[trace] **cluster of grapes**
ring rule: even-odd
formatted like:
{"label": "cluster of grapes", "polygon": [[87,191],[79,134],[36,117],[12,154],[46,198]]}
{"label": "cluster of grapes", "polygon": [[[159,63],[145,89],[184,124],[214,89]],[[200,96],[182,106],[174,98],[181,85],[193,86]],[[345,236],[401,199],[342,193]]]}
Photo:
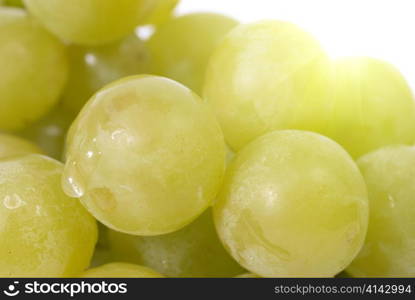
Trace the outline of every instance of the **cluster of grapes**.
{"label": "cluster of grapes", "polygon": [[[0,104],[0,276],[112,277],[333,277],[345,270],[349,276],[366,277],[415,276],[415,176],[415,110],[413,95],[403,76],[391,64],[369,57],[355,57],[331,60],[315,38],[295,25],[280,21],[266,21],[242,25],[227,16],[210,13],[196,13],[174,18],[172,13],[179,0],[26,0],[22,1],[0,0]],[[154,33],[147,39],[139,38],[139,28],[154,28]]]}

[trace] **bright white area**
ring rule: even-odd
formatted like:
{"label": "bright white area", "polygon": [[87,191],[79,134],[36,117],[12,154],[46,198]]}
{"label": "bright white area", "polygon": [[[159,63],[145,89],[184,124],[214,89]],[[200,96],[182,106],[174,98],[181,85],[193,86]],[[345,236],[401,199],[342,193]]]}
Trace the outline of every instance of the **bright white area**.
{"label": "bright white area", "polygon": [[335,57],[357,55],[371,56],[389,61],[399,68],[413,87],[415,89],[415,0],[256,0],[252,1],[234,0],[182,0],[178,10],[179,14],[193,12],[208,11],[222,13],[234,17],[242,22],[251,22],[264,19],[274,19],[290,21],[299,25],[316,36],[321,42],[331,56]]}

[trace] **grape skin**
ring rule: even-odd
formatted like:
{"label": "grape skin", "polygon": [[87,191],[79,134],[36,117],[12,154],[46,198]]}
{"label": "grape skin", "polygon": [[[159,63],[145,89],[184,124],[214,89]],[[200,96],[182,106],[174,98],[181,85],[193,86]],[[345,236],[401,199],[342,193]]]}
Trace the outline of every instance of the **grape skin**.
{"label": "grape skin", "polygon": [[18,156],[32,153],[36,153],[41,154],[42,150],[32,143],[19,137],[8,134],[0,133],[0,159],[12,156]]}
{"label": "grape skin", "polygon": [[100,45],[116,41],[130,34],[145,16],[149,7],[154,0],[73,0],[69,1],[65,0],[25,0],[24,2],[28,10],[45,25],[45,27],[63,40],[80,45]]}
{"label": "grape skin", "polygon": [[144,73],[148,73],[149,68],[149,55],[144,43],[134,35],[130,35],[120,41],[109,44],[91,47],[86,47],[74,45],[69,45],[68,50],[69,60],[71,65],[68,82],[63,93],[62,102],[63,107],[75,116],[92,95],[108,83],[126,76]]}
{"label": "grape skin", "polygon": [[77,275],[89,265],[97,238],[97,231],[96,222],[87,212],[77,200],[68,198],[61,190],[60,181],[63,168],[62,164],[52,159],[35,154],[25,156],[0,160],[0,197],[2,201],[0,207],[0,250],[0,277],[65,277]]}
{"label": "grape skin", "polygon": [[87,270],[79,277],[84,278],[163,278],[164,276],[146,267],[141,266],[132,264],[116,262],[117,263],[110,263],[94,268]]}
{"label": "grape skin", "polygon": [[0,93],[1,97],[0,106],[0,130],[15,130],[23,128],[27,124],[39,119],[45,115],[53,106],[57,102],[66,80],[68,70],[66,53],[64,45],[46,31],[31,17],[23,9],[0,7]]}
{"label": "grape skin", "polygon": [[83,109],[69,131],[67,141],[66,164],[63,179],[63,188],[68,195],[81,198],[82,202],[97,219],[110,228],[127,233],[139,235],[153,235],[169,233],[179,229],[190,223],[209,206],[219,190],[225,166],[225,146],[222,133],[209,107],[187,88],[169,79],[155,76],[143,75],[126,78],[108,85],[93,96]]}
{"label": "grape skin", "polygon": [[249,142],[265,133],[279,129],[304,129],[312,131],[321,131],[325,124],[325,110],[329,108],[318,103],[326,103],[329,96],[327,87],[329,83],[330,67],[328,59],[318,42],[312,36],[295,25],[280,21],[262,21],[256,23],[241,25],[232,30],[219,44],[211,57],[208,65],[204,87],[204,98],[214,107],[228,143],[233,150],[237,151]]}
{"label": "grape skin", "polygon": [[362,157],[358,160],[358,164],[366,181],[368,188],[370,208],[370,215],[368,231],[364,245],[360,253],[346,270],[354,277],[415,277],[415,271],[414,243],[415,237],[415,207],[414,203],[415,197],[415,148],[411,146],[391,146],[377,150]]}
{"label": "grape skin", "polygon": [[170,277],[231,277],[244,271],[229,255],[225,250],[218,237],[213,222],[210,208],[192,223],[180,230],[169,234],[151,237],[144,237],[129,235],[113,231],[109,231],[109,247],[113,257],[116,260],[130,262],[148,266]]}
{"label": "grape skin", "polygon": [[249,271],[263,277],[332,277],[344,269],[358,253],[364,241],[368,219],[368,203],[366,189],[363,179],[355,163],[339,145],[327,138],[311,132],[293,131],[288,130],[272,132],[257,139],[241,150],[235,157],[227,171],[218,202],[213,206],[215,224],[220,237],[225,246],[234,258]]}
{"label": "grape skin", "polygon": [[219,14],[207,13],[194,13],[171,19],[157,30],[148,42],[151,60],[152,73],[167,77],[180,82],[188,87],[201,96],[201,93],[208,61],[213,51],[223,37],[233,28],[239,23],[233,19]]}

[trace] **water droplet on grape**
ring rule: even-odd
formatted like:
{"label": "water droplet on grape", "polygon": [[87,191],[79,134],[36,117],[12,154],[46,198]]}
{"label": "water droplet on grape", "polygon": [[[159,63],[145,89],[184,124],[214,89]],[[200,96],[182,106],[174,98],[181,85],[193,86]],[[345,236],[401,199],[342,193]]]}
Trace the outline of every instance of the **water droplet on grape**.
{"label": "water droplet on grape", "polygon": [[4,206],[8,209],[9,209],[13,210],[25,205],[26,203],[19,195],[15,194],[11,195],[6,195],[3,201]]}
{"label": "water droplet on grape", "polygon": [[62,187],[65,193],[66,194],[71,197],[75,198],[79,198],[83,196],[85,192],[84,183],[83,185],[82,175],[81,175],[78,167],[75,162],[68,158],[68,165],[66,169],[62,178]]}

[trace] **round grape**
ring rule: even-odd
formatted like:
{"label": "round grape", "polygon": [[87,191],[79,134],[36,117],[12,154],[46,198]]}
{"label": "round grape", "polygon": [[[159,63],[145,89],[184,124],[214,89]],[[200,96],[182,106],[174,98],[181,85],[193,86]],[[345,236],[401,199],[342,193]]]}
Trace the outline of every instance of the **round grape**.
{"label": "round grape", "polygon": [[20,129],[32,122],[39,119],[49,111],[58,100],[66,81],[68,69],[65,47],[42,27],[22,9],[0,7],[0,93],[1,97],[0,104],[0,130],[13,130]]}
{"label": "round grape", "polygon": [[363,244],[368,221],[368,202],[365,184],[357,166],[344,149],[326,137],[310,132],[288,130],[272,132],[257,139],[241,150],[236,156],[228,168],[218,202],[214,206],[214,217],[217,230],[225,246],[231,254],[240,264],[251,272],[263,277],[331,277],[345,269],[357,254]]}
{"label": "round grape", "polygon": [[263,134],[278,129],[304,129],[314,131],[320,131],[325,125],[325,112],[328,108],[318,103],[326,103],[328,95],[328,85],[330,76],[328,59],[317,41],[309,34],[293,24],[279,21],[264,21],[251,24],[241,25],[234,29],[220,42],[209,61],[204,88],[204,95],[207,101],[213,105],[223,130],[226,140],[233,150],[239,150],[249,142]]}
{"label": "round grape", "polygon": [[0,160],[0,197],[1,201],[0,210],[0,273],[0,277],[66,277],[78,274],[88,267],[97,238],[97,229],[95,221],[76,199],[70,199],[63,193],[60,184],[63,167],[61,163],[41,155],[33,154],[24,156]]}
{"label": "round grape", "polygon": [[359,255],[346,270],[354,277],[415,277],[415,254],[414,250],[415,230],[415,146],[390,146],[365,155],[358,160],[358,164],[366,181],[368,189],[370,208],[370,216],[367,237],[364,245]]}
{"label": "round grape", "polygon": [[190,223],[208,207],[216,196],[222,180],[225,161],[225,145],[220,128],[208,105],[185,87],[167,78],[145,75],[126,78],[108,85],[93,96],[83,109],[70,129],[67,139],[66,165],[63,180],[63,187],[68,195],[81,198],[82,202],[97,219],[114,230],[137,235],[156,235],[175,231]]}

